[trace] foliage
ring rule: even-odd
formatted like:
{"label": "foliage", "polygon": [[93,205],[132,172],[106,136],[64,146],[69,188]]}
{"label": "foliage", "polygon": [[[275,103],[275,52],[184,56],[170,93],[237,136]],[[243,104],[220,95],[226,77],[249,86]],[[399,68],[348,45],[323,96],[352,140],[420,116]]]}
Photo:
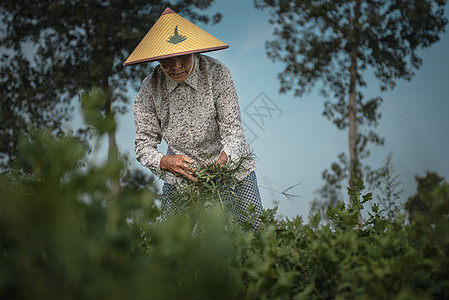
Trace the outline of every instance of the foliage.
{"label": "foliage", "polygon": [[400,196],[404,191],[404,189],[399,189],[403,182],[399,181],[400,177],[395,170],[392,158],[391,152],[387,157],[384,164],[380,169],[380,174],[376,176],[378,182],[372,185],[380,191],[380,194],[376,195],[378,201],[382,207],[388,218],[392,219],[396,217],[400,211],[401,205],[399,202]]}
{"label": "foliage", "polygon": [[[123,63],[157,19],[166,7],[170,7],[192,21],[218,23],[222,15],[218,13],[210,17],[198,12],[211,6],[212,0],[166,1],[156,0],[115,0],[111,1],[93,0],[72,1],[68,0],[42,0],[38,1],[20,0],[0,1],[0,52],[0,95],[2,100],[0,114],[0,161],[4,167],[11,161],[17,158],[18,137],[28,135],[30,126],[38,129],[51,128],[57,133],[62,132],[65,121],[69,120],[72,109],[71,103],[81,91],[89,91],[94,84],[108,95],[107,101],[102,108],[106,116],[114,112],[125,112],[128,101],[127,91],[137,89],[141,81],[151,70],[151,66],[145,65],[124,68]],[[109,138],[112,152],[115,145],[115,137],[111,134]]]}
{"label": "foliage", "polygon": [[328,207],[335,206],[341,199],[341,192],[343,185],[343,181],[349,176],[348,171],[348,164],[346,155],[342,153],[338,156],[339,160],[339,163],[333,162],[329,170],[326,169],[322,174],[324,182],[323,186],[317,191],[320,197],[313,200],[311,209],[313,213],[321,212],[324,218]]}
{"label": "foliage", "polygon": [[215,161],[210,161],[200,164],[196,164],[191,168],[193,176],[198,179],[195,181],[191,181],[183,177],[182,178],[178,195],[177,200],[178,205],[183,206],[184,210],[201,209],[205,206],[212,204],[217,204],[225,210],[224,202],[222,197],[225,197],[226,190],[233,190],[240,187],[240,182],[237,180],[236,175],[243,170],[242,162],[250,156],[242,156],[236,161],[231,161],[226,164],[222,164],[218,165]]}
{"label": "foliage", "polygon": [[[276,218],[276,208],[265,210],[259,228],[255,231],[248,231],[252,220],[239,224],[215,201],[207,205],[199,199],[209,199],[222,187],[232,183],[231,174],[239,169],[239,163],[221,167],[207,165],[196,170],[200,181],[185,189],[198,199],[195,213],[174,217],[163,223],[159,222],[160,211],[156,203],[157,196],[145,174],[128,170],[126,160],[116,154],[100,165],[90,160],[88,145],[73,137],[35,130],[30,136],[21,138],[19,145],[20,155],[13,168],[0,176],[0,299],[315,299],[445,299],[449,297],[449,272],[447,268],[449,248],[449,186],[434,173],[423,179],[419,191],[419,200],[426,205],[426,211],[412,211],[412,221],[408,224],[400,213],[392,219],[375,203],[365,222],[359,217],[364,206],[372,200],[372,193],[363,194],[364,184],[361,179],[354,179],[356,189],[347,190],[354,205],[348,208],[342,201],[327,210],[328,224],[320,226],[320,214],[311,215],[306,225],[299,216],[291,220]],[[86,117],[99,137],[115,130],[114,119],[103,119],[97,114],[96,103],[101,103],[102,93],[95,90],[83,97]],[[113,191],[110,180],[120,174],[123,188],[118,194]]]}
{"label": "foliage", "polygon": [[[8,162],[17,159],[18,152],[17,148],[20,136],[24,135],[34,128],[50,128],[57,133],[61,133],[63,124],[70,112],[69,108],[58,104],[62,102],[56,101],[58,94],[52,87],[51,83],[42,76],[43,70],[39,71],[31,67],[27,59],[22,56],[17,56],[15,60],[7,62],[5,57],[1,58],[0,81],[0,125],[0,168],[6,166]],[[31,93],[36,95],[30,98]]]}
{"label": "foliage", "polygon": [[[386,158],[383,165],[377,171],[366,171],[366,175],[369,186],[375,193],[375,203],[379,204],[382,208],[382,212],[392,219],[396,218],[402,206],[400,202],[400,196],[404,191],[401,187],[400,176],[398,175],[393,163],[391,152]],[[342,188],[342,179],[348,177],[347,169],[342,169],[340,164],[333,163],[330,170],[323,171],[324,186],[318,190],[320,198],[315,198],[312,204],[311,213],[320,213],[322,218],[327,219],[326,211],[330,207],[336,206],[341,197],[340,192]],[[346,165],[346,155],[340,154],[339,158],[343,165]],[[361,180],[358,178],[354,178],[354,183]]]}
{"label": "foliage", "polygon": [[409,198],[405,204],[405,208],[408,212],[411,219],[416,213],[427,214],[432,209],[433,203],[426,200],[429,199],[427,196],[431,192],[444,181],[444,178],[439,176],[437,173],[428,171],[425,176],[421,177],[417,175],[415,177],[418,185],[417,188],[417,193],[413,196]]}
{"label": "foliage", "polygon": [[371,193],[363,194],[363,181],[356,181],[357,190],[349,191],[355,205],[350,208],[341,202],[327,210],[329,224],[320,225],[320,214],[311,215],[306,225],[299,216],[293,219],[280,219],[276,217],[276,208],[264,210],[260,229],[255,232],[245,231],[217,205],[210,205],[200,213],[171,219],[162,224],[157,221],[160,212],[155,203],[156,195],[143,184],[128,184],[134,180],[123,180],[124,189],[117,198],[113,197],[109,179],[126,166],[124,161],[108,161],[101,165],[92,164],[86,154],[87,147],[76,139],[65,136],[56,137],[48,133],[36,132],[29,138],[23,138],[20,143],[21,154],[15,170],[0,176],[0,299],[96,299],[100,298],[131,299],[445,299],[449,297],[448,253],[449,249],[449,185],[438,182],[433,189],[421,194],[421,201],[431,204],[426,214],[415,212],[412,223],[407,223],[403,214],[391,219],[374,204],[367,220],[361,223],[358,214],[372,198]]}
{"label": "foliage", "polygon": [[[321,84],[320,91],[325,100],[323,115],[340,129],[349,129],[349,155],[343,159],[339,155],[339,161],[333,164],[331,169],[323,174],[324,179],[339,180],[348,179],[350,188],[355,189],[351,178],[362,178],[363,168],[360,161],[370,155],[368,144],[383,145],[384,141],[372,128],[377,126],[381,116],[379,108],[383,100],[379,97],[365,99],[361,89],[367,86],[366,78],[369,69],[379,81],[381,91],[393,89],[397,80],[403,79],[410,80],[422,63],[418,50],[429,47],[437,42],[448,21],[444,14],[446,1],[421,0],[415,1],[402,0],[394,1],[329,0],[324,1],[254,0],[256,8],[267,10],[270,14],[269,22],[273,25],[275,40],[265,42],[268,57],[285,65],[284,70],[277,75],[281,84],[280,92],[294,91],[295,96],[302,96],[313,89],[316,85]],[[328,196],[331,202],[335,196],[332,186],[324,190],[322,196]],[[340,176],[340,171],[344,171],[346,176]]]}

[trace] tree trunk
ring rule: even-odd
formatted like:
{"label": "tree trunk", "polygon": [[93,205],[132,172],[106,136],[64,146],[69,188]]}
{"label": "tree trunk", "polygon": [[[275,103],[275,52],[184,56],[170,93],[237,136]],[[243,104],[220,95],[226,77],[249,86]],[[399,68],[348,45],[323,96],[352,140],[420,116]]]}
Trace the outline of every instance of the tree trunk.
{"label": "tree trunk", "polygon": [[[114,173],[112,173],[110,178],[111,182],[112,195],[107,213],[107,217],[105,226],[106,232],[112,234],[116,232],[118,225],[120,221],[120,213],[117,206],[117,200],[121,192],[120,179],[119,171],[114,169]],[[117,163],[119,158],[117,143],[116,144],[115,130],[113,130],[108,132],[108,161],[110,162]],[[112,113],[111,102],[112,104],[111,93],[107,92],[107,96],[108,98],[105,104],[105,117],[108,118]]]}
{"label": "tree trunk", "polygon": [[[358,161],[357,140],[357,110],[356,103],[357,81],[357,66],[358,44],[358,22],[360,15],[360,1],[356,0],[354,11],[354,19],[353,23],[354,35],[355,38],[352,44],[351,49],[350,81],[349,93],[348,114],[349,136],[349,153],[350,157],[349,166],[349,187],[354,190],[356,189],[353,178],[357,176]],[[353,205],[352,197],[350,195],[349,200],[349,204],[351,208]]]}
{"label": "tree trunk", "polygon": [[[115,130],[113,131],[108,132],[108,143],[109,141],[108,150],[108,160],[110,161],[112,160],[117,161],[119,157],[118,156],[118,149],[116,141],[115,132]],[[120,195],[121,191],[120,181],[119,178],[119,174],[113,174],[111,178],[111,186],[114,199],[115,198],[116,198]],[[108,92],[107,91],[108,99],[105,105],[105,116],[106,118],[112,114],[111,104],[112,102],[112,98],[111,100],[112,95]]]}
{"label": "tree trunk", "polygon": [[[108,159],[111,160],[111,159],[116,160],[118,159],[118,148],[116,144],[115,132],[109,132],[108,135],[109,144],[108,155]],[[115,198],[121,193],[121,188],[119,178],[119,176],[115,175],[111,178],[112,191]]]}

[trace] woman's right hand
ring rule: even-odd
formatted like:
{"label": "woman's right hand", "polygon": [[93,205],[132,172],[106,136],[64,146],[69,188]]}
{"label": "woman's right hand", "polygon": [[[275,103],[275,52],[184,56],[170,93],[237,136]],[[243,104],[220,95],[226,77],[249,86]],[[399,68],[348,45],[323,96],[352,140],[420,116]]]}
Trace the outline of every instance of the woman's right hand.
{"label": "woman's right hand", "polygon": [[195,162],[189,157],[184,155],[166,155],[161,158],[160,164],[160,169],[169,171],[176,175],[181,175],[190,180],[196,182],[198,179],[193,176],[193,173],[190,165]]}

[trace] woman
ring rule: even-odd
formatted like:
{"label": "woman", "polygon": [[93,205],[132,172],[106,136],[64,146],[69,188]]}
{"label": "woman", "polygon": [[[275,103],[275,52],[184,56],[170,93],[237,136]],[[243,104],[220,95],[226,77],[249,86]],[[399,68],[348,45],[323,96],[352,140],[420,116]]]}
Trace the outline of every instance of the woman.
{"label": "woman", "polygon": [[[127,65],[158,60],[159,64],[149,76],[145,78],[134,104],[134,111],[136,131],[136,158],[164,181],[162,202],[163,220],[181,210],[173,200],[181,176],[193,181],[197,181],[192,171],[192,165],[214,160],[219,165],[239,160],[242,156],[247,156],[242,165],[243,169],[235,175],[241,183],[241,188],[236,189],[235,205],[237,209],[233,213],[239,221],[246,221],[249,203],[255,205],[255,215],[261,215],[262,207],[255,172],[255,165],[242,129],[237,94],[232,77],[227,67],[218,60],[198,53],[224,49],[228,46],[167,8],[125,63]],[[162,138],[167,142],[168,150],[165,155],[156,149]],[[258,220],[252,226],[257,229]]]}

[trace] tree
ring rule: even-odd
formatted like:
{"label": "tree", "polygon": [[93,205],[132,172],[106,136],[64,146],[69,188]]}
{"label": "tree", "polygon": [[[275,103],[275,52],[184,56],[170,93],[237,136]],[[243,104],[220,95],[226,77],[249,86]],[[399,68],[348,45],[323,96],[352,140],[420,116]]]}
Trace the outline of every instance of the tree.
{"label": "tree", "polygon": [[18,143],[21,135],[29,135],[29,127],[50,128],[56,133],[60,133],[63,122],[67,120],[68,107],[59,104],[66,103],[62,99],[58,100],[58,93],[53,89],[50,81],[45,79],[45,70],[39,70],[39,66],[31,67],[29,61],[23,57],[22,53],[19,49],[16,56],[10,59],[6,55],[2,57],[0,71],[0,169],[5,169],[8,162],[16,160],[18,155]]}
{"label": "tree", "polygon": [[[17,158],[17,141],[19,136],[28,134],[30,125],[38,128],[49,127],[58,132],[70,117],[70,104],[80,92],[87,92],[93,87],[99,87],[107,96],[103,110],[104,117],[108,119],[115,113],[125,112],[128,101],[126,92],[132,89],[137,89],[143,78],[149,71],[148,65],[143,65],[124,68],[123,62],[158,18],[166,7],[170,7],[191,20],[207,23],[211,20],[215,23],[220,21],[221,15],[217,13],[211,18],[197,11],[209,8],[213,0],[164,1],[160,0],[76,0],[42,0],[38,1],[20,0],[8,0],[0,2],[0,22],[2,30],[0,34],[0,44],[3,54],[1,61],[0,81],[1,93],[0,133],[1,141],[0,158],[5,164]],[[108,134],[110,156],[118,154],[114,131],[112,127]],[[113,185],[117,193],[119,188],[117,178]]]}
{"label": "tree", "polygon": [[419,213],[424,214],[428,214],[433,205],[434,204],[428,201],[432,199],[432,197],[427,197],[427,194],[431,193],[433,190],[444,183],[444,177],[440,177],[436,172],[431,172],[427,171],[425,176],[421,177],[417,175],[415,177],[417,184],[417,193],[413,196],[409,198],[405,204],[405,208],[409,214],[410,221],[414,219],[413,218],[414,214]]}
{"label": "tree", "polygon": [[383,211],[386,215],[386,217],[392,220],[396,218],[401,209],[401,206],[399,202],[400,196],[405,190],[401,188],[402,182],[400,181],[400,177],[397,173],[393,163],[392,156],[391,152],[387,157],[384,164],[380,169],[381,175],[378,182],[376,186],[380,193],[376,197]]}
{"label": "tree", "polygon": [[[322,83],[320,91],[326,100],[323,114],[341,130],[348,128],[349,138],[349,159],[346,166],[339,169],[348,169],[349,185],[351,189],[355,188],[352,178],[360,178],[362,174],[360,160],[370,155],[367,146],[370,142],[381,146],[385,140],[372,129],[362,132],[363,127],[376,127],[381,116],[378,110],[382,101],[381,96],[365,100],[360,89],[366,86],[365,76],[367,70],[372,71],[380,83],[380,91],[393,89],[397,80],[402,79],[410,80],[422,63],[418,51],[431,45],[439,40],[440,33],[444,32],[447,21],[444,15],[445,0],[419,0],[413,1],[403,0],[391,1],[369,0],[365,1],[357,0],[294,1],[284,0],[254,0],[256,8],[269,10],[270,14],[270,22],[274,27],[275,40],[266,42],[267,54],[273,61],[279,61],[285,64],[285,69],[278,75],[281,85],[280,92],[294,91],[295,96],[301,96],[312,89],[317,83]],[[328,172],[322,176],[340,177],[338,173],[334,176]]]}

